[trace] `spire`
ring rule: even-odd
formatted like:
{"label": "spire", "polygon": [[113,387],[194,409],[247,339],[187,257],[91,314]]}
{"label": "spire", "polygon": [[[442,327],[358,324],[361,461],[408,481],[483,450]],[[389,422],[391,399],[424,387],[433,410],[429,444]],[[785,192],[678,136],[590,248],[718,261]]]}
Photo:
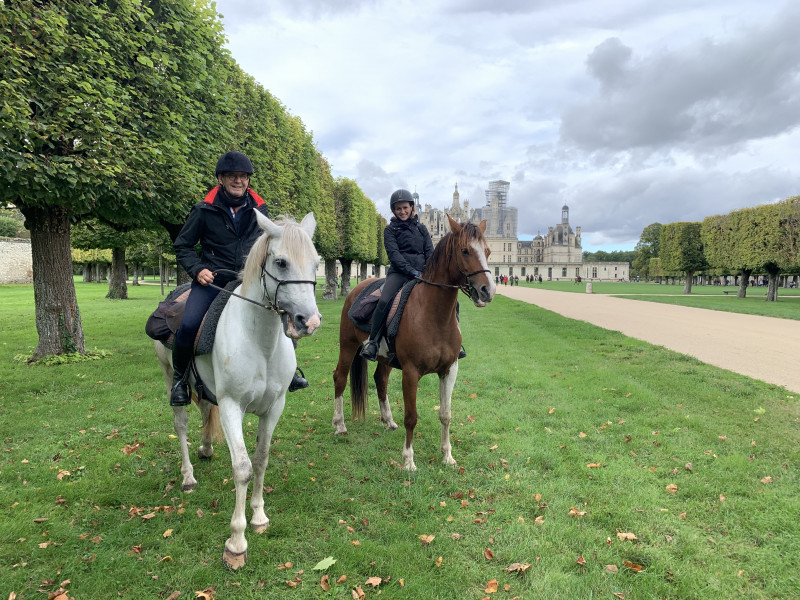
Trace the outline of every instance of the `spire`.
{"label": "spire", "polygon": [[455,189],[453,195],[453,200],[452,204],[451,209],[460,209],[458,186],[456,181],[455,185]]}

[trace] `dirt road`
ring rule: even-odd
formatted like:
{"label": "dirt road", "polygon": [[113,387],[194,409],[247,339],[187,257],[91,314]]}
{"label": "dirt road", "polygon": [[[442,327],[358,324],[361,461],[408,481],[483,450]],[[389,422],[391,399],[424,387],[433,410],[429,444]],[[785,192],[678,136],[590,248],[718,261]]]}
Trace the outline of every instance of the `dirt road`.
{"label": "dirt road", "polygon": [[583,321],[695,357],[703,362],[784,387],[792,392],[800,393],[800,321],[740,314],[611,297],[606,295],[562,292],[524,287],[498,286],[497,292],[507,297],[531,303],[569,318]]}

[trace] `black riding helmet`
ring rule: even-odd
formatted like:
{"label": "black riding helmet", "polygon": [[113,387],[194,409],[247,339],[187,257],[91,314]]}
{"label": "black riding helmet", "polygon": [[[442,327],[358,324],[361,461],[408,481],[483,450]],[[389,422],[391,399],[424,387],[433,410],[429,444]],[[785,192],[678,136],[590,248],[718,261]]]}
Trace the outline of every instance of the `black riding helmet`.
{"label": "black riding helmet", "polygon": [[216,165],[215,176],[228,172],[243,172],[252,175],[254,171],[250,159],[243,153],[236,151],[230,151],[220,157]]}
{"label": "black riding helmet", "polygon": [[414,199],[412,195],[408,190],[402,189],[398,189],[391,195],[390,202],[390,210],[393,212],[395,204],[399,202],[409,202],[413,208],[415,204]]}

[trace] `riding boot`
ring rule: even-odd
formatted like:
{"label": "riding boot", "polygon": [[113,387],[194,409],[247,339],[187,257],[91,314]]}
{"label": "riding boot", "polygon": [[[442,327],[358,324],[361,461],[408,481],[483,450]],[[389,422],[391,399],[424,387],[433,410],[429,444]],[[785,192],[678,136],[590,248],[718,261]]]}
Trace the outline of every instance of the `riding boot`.
{"label": "riding boot", "polygon": [[465,358],[467,355],[463,345],[462,345],[459,352],[458,357],[457,357],[459,360]]}
{"label": "riding boot", "polygon": [[372,361],[376,361],[378,353],[380,336],[376,339],[369,339],[364,345],[361,350],[361,355],[367,360]]}
{"label": "riding boot", "polygon": [[307,388],[309,385],[308,381],[305,378],[303,372],[298,366],[287,391],[292,392],[302,389]]}
{"label": "riding boot", "polygon": [[175,407],[188,406],[191,402],[191,398],[189,393],[187,381],[188,369],[192,358],[193,350],[191,347],[183,347],[174,342],[172,352],[173,374],[173,385],[170,397],[170,406]]}

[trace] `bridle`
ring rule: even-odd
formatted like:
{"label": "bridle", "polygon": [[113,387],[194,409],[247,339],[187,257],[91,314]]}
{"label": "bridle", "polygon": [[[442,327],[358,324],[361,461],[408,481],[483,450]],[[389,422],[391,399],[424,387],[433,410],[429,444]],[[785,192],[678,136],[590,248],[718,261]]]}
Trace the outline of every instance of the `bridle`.
{"label": "bridle", "polygon": [[470,278],[480,273],[492,273],[487,269],[482,269],[469,273],[462,270],[459,264],[456,250],[453,246],[452,253],[456,267],[461,275],[465,277],[465,282],[462,284],[447,284],[435,282],[424,279],[420,276],[416,277],[417,280],[430,285],[447,288],[454,288],[458,289],[467,295],[468,297],[472,298],[471,290],[473,289]]}
{"label": "bridle", "polygon": [[[261,278],[262,288],[267,301],[266,303],[261,303],[228,290],[212,283],[208,284],[211,287],[251,303],[280,315],[288,313],[280,304],[278,298],[278,294],[281,285],[300,284],[311,284],[316,291],[317,282],[314,280],[282,280],[277,278],[266,269],[266,256],[261,265],[262,276]],[[270,295],[266,283],[265,275],[277,282],[274,299]],[[228,269],[219,269],[213,273],[227,273],[232,274],[238,278],[238,273]]]}

